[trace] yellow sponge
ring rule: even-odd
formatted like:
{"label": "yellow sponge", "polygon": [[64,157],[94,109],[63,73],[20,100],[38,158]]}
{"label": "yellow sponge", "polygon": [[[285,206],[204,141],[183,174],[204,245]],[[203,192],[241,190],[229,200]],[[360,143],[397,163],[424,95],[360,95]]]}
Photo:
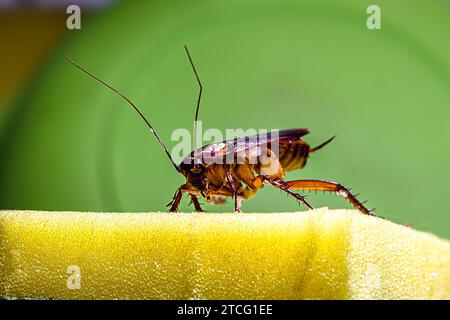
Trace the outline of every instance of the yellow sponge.
{"label": "yellow sponge", "polygon": [[321,209],[308,212],[257,214],[90,213],[58,212],[0,211],[0,298],[85,299],[357,299],[450,299],[450,243],[432,235],[412,230],[375,217],[365,216],[355,211]]}

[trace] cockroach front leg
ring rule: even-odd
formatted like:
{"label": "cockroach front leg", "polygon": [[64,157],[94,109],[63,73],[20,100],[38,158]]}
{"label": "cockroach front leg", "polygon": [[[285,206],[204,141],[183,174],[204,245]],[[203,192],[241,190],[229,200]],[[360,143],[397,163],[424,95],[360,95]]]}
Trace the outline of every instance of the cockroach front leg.
{"label": "cockroach front leg", "polygon": [[234,182],[230,172],[228,170],[226,173],[226,177],[227,183],[229,187],[232,191],[233,192],[234,204],[235,212],[238,213],[240,212],[241,208],[241,199],[238,199],[238,193],[234,184]]}
{"label": "cockroach front leg", "polygon": [[295,180],[285,182],[285,186],[290,189],[303,190],[310,190],[325,191],[334,192],[338,195],[343,197],[349,201],[354,207],[364,214],[370,215],[374,215],[372,210],[367,209],[362,202],[361,202],[346,188],[340,184],[335,182],[328,181],[322,180]]}
{"label": "cockroach front leg", "polygon": [[197,212],[204,212],[196,195],[192,194],[190,194],[191,199],[191,203],[194,205],[196,213]]}
{"label": "cockroach front leg", "polygon": [[182,198],[183,192],[185,189],[185,185],[181,185],[176,191],[171,201],[167,206],[170,206],[169,212],[176,212],[178,209],[180,202]]}
{"label": "cockroach front leg", "polygon": [[275,180],[266,175],[262,175],[260,176],[263,182],[265,181],[269,183],[275,187],[287,193],[303,203],[310,209],[314,209],[314,207],[308,203],[304,197],[297,193],[289,189],[286,184],[283,180]]}

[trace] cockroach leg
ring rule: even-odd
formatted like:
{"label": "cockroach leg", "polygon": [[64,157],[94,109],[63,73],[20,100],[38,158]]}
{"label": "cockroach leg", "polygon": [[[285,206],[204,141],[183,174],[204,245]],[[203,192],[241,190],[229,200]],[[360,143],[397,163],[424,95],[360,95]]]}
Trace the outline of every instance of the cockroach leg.
{"label": "cockroach leg", "polygon": [[285,182],[281,180],[275,180],[267,176],[263,175],[260,176],[263,181],[266,181],[275,187],[287,193],[306,205],[309,209],[314,209],[314,207],[307,202],[305,198],[299,194],[295,192],[294,192],[287,187]]}
{"label": "cockroach leg", "polygon": [[170,206],[169,212],[176,212],[178,209],[180,202],[182,198],[183,192],[185,188],[185,185],[183,185],[179,187],[175,193],[171,201],[167,206]]}
{"label": "cockroach leg", "polygon": [[235,200],[235,211],[236,213],[240,213],[241,211],[242,201],[241,196],[240,198],[237,194],[234,198]]}
{"label": "cockroach leg", "polygon": [[374,215],[373,211],[366,208],[363,203],[358,200],[349,190],[340,184],[335,182],[328,181],[322,180],[294,180],[285,182],[285,186],[290,189],[303,190],[310,190],[334,192],[338,195],[343,197],[349,201],[352,205],[364,214],[370,215]]}
{"label": "cockroach leg", "polygon": [[170,206],[169,212],[175,212],[177,211],[182,198],[184,192],[190,193],[189,194],[191,198],[191,203],[194,204],[195,210],[195,211],[200,212],[204,212],[196,195],[190,192],[189,188],[186,187],[186,185],[181,185],[177,190],[174,195],[172,201],[166,206]]}
{"label": "cockroach leg", "polygon": [[191,199],[191,203],[194,205],[196,213],[197,212],[204,212],[196,195],[192,194],[190,194]]}
{"label": "cockroach leg", "polygon": [[226,173],[226,177],[227,183],[229,187],[233,192],[234,204],[235,212],[238,213],[240,212],[241,202],[238,198],[237,190],[236,190],[233,179],[230,172],[228,170]]}

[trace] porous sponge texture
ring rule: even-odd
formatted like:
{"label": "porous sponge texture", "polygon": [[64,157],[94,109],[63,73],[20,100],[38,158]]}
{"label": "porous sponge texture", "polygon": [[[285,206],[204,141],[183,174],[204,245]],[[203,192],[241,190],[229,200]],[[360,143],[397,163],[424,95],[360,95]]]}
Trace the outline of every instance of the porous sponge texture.
{"label": "porous sponge texture", "polygon": [[[319,209],[307,212],[258,214],[140,213],[95,213],[8,211],[0,211],[0,298],[83,299],[450,299],[450,242],[378,218],[365,216],[355,211]],[[79,286],[70,286],[75,274]]]}

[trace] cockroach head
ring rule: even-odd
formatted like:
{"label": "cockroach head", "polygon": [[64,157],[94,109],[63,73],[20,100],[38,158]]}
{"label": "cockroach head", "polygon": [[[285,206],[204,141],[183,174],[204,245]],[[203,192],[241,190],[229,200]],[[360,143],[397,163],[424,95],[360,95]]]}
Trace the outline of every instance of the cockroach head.
{"label": "cockroach head", "polygon": [[196,188],[200,190],[204,189],[206,185],[206,169],[204,165],[200,163],[196,165],[193,160],[191,161],[184,160],[179,166],[181,172],[186,178],[187,182]]}

